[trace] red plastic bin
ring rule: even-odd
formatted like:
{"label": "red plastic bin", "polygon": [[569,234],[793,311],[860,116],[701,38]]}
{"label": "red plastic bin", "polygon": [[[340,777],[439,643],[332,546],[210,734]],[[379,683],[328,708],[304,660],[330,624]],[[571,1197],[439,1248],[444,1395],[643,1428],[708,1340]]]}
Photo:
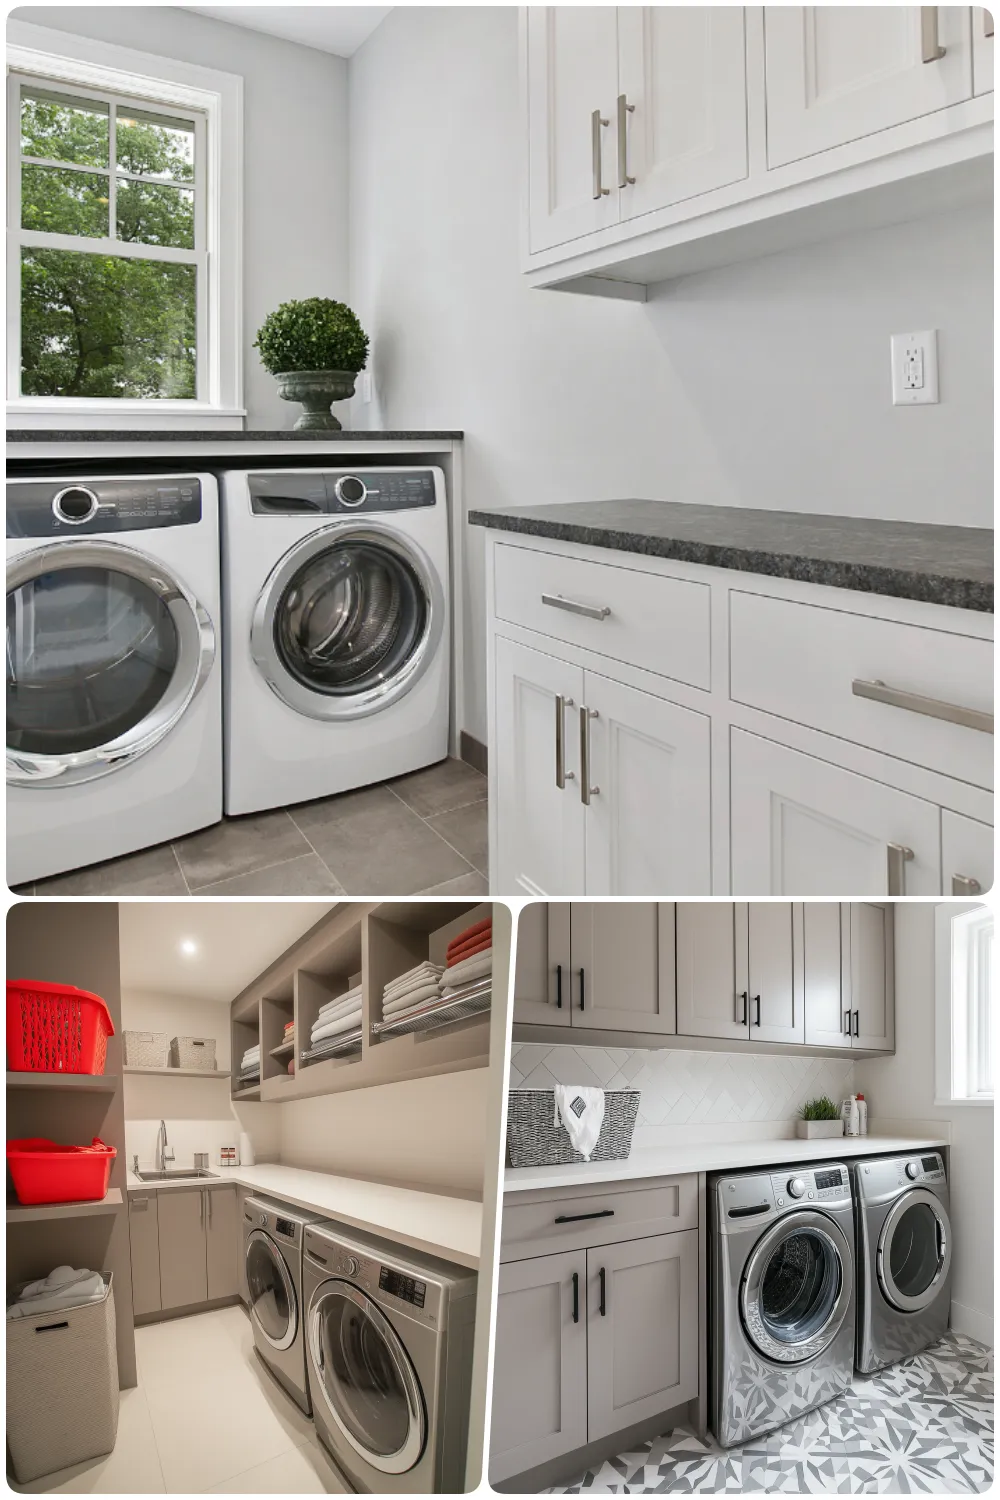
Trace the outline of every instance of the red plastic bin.
{"label": "red plastic bin", "polygon": [[6,1018],[8,1067],[10,1071],[82,1073],[97,1075],[104,1074],[108,1038],[114,1035],[114,1026],[106,1003],[100,996],[69,985],[29,980],[12,980],[7,982]]}
{"label": "red plastic bin", "polygon": [[111,1168],[118,1151],[95,1137],[90,1147],[65,1146],[44,1138],[11,1139],[7,1141],[7,1159],[16,1195],[20,1204],[47,1204],[102,1200],[107,1194]]}

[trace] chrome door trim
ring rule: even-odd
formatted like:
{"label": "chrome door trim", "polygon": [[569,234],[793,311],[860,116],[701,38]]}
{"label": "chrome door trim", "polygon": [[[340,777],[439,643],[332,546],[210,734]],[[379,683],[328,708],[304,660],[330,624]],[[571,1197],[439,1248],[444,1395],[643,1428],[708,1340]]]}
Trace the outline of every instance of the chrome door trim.
{"label": "chrome door trim", "polygon": [[[950,1222],[946,1210],[938,1197],[926,1188],[916,1187],[908,1190],[895,1200],[887,1214],[880,1232],[876,1252],[876,1271],[880,1289],[890,1305],[900,1311],[911,1312],[922,1310],[935,1300],[950,1269],[952,1254],[952,1239]],[[915,1297],[911,1297],[900,1291],[893,1278],[889,1254],[892,1237],[905,1212],[917,1203],[925,1203],[933,1212],[938,1233],[939,1253],[938,1267],[932,1280],[925,1292]]]}
{"label": "chrome door trim", "polygon": [[278,1270],[289,1306],[289,1327],[285,1336],[280,1340],[273,1339],[257,1317],[248,1278],[248,1298],[253,1326],[273,1349],[280,1351],[289,1348],[294,1341],[298,1330],[298,1303],[293,1282],[280,1249],[262,1229],[255,1229],[246,1237],[244,1251],[245,1269],[248,1275],[249,1252],[252,1244],[262,1242],[267,1247]]}
{"label": "chrome door trim", "polygon": [[102,746],[65,755],[35,754],[6,747],[6,778],[8,785],[63,787],[93,780],[134,762],[165,738],[181,720],[210,673],[216,654],[216,629],[207,611],[186,585],[167,567],[139,550],[116,543],[81,539],[32,549],[7,563],[7,594],[44,574],[82,567],[104,568],[134,578],[155,593],[170,613],[178,637],[178,659],[171,681],[163,697],[140,723]]}
{"label": "chrome door trim", "polygon": [[[412,1469],[420,1459],[426,1443],[427,1426],[423,1400],[417,1375],[408,1353],[395,1331],[378,1306],[353,1284],[338,1278],[329,1278],[316,1288],[310,1301],[307,1317],[307,1344],[311,1369],[310,1387],[314,1394],[318,1391],[328,1414],[345,1440],[366,1463],[382,1473],[402,1474]],[[326,1297],[334,1294],[344,1297],[371,1319],[387,1343],[404,1390],[409,1418],[407,1438],[402,1447],[391,1455],[375,1455],[364,1447],[349,1429],[332,1401],[323,1378],[319,1329],[322,1304]]]}
{"label": "chrome door trim", "polygon": [[[377,713],[408,693],[432,663],[445,628],[445,597],[440,579],[428,556],[416,542],[381,524],[350,519],[321,527],[292,546],[275,565],[259,593],[252,617],[250,640],[251,657],[273,693],[290,707],[308,717],[326,721],[351,720]],[[366,542],[385,549],[414,569],[425,599],[428,617],[422,637],[404,667],[389,680],[357,694],[334,697],[309,688],[295,679],[283,664],[274,645],[274,629],[277,604],[285,588],[298,569],[331,547],[348,542]]]}
{"label": "chrome door trim", "polygon": [[[746,1333],[756,1350],[768,1358],[783,1364],[796,1364],[812,1359],[828,1348],[839,1332],[850,1306],[853,1293],[853,1256],[851,1247],[838,1224],[822,1212],[805,1209],[782,1215],[757,1241],[747,1259],[741,1280],[739,1296],[740,1313]],[[768,1259],[781,1242],[792,1234],[808,1229],[825,1241],[835,1255],[840,1269],[840,1288],[825,1326],[809,1339],[794,1345],[786,1344],[774,1338],[764,1326],[759,1307],[761,1281]]]}

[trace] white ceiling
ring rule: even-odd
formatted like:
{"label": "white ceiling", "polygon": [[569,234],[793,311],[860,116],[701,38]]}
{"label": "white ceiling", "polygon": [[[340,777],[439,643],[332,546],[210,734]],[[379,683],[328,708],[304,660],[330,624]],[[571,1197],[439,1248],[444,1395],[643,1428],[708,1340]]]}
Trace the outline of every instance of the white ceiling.
{"label": "white ceiling", "polygon": [[[119,903],[121,980],[123,992],[142,991],[182,998],[228,1003],[330,909],[333,902],[235,902],[201,901]],[[193,955],[182,952],[183,942],[196,944]]]}
{"label": "white ceiling", "polygon": [[253,6],[225,5],[219,6],[185,5],[181,7],[225,22],[261,32],[347,58],[351,56],[383,20],[392,7],[320,5],[311,6]]}

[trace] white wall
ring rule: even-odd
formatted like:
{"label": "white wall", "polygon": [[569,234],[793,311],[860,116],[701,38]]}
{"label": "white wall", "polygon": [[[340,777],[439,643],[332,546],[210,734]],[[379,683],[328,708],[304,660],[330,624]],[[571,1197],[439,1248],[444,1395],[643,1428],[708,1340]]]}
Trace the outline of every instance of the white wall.
{"label": "white wall", "polygon": [[342,58],[168,6],[122,6],[24,7],[11,13],[17,19],[240,75],[244,78],[244,390],[248,429],[290,429],[299,409],[278,398],[273,379],[261,366],[252,342],[263,318],[283,300],[318,295],[348,300],[347,181],[347,62]]}
{"label": "white wall", "polygon": [[[667,284],[644,306],[528,289],[519,272],[521,136],[517,97],[516,7],[396,7],[351,61],[351,299],[372,338],[377,401],[353,406],[353,425],[465,429],[467,503],[476,507],[631,496],[988,526],[992,524],[992,257],[988,207],[845,239]],[[941,406],[893,409],[889,395],[889,333],[927,325],[940,329]],[[485,740],[485,661],[481,531],[470,531],[466,593],[466,730]]]}
{"label": "white wall", "polygon": [[961,1332],[993,1343],[994,1221],[993,1156],[994,1112],[992,1106],[939,1106],[934,1104],[935,904],[903,902],[895,910],[896,1050],[892,1058],[859,1062],[856,1069],[857,1083],[869,1100],[870,1118],[881,1124],[918,1120],[947,1123],[951,1157],[950,1188],[954,1241],[952,1324]]}

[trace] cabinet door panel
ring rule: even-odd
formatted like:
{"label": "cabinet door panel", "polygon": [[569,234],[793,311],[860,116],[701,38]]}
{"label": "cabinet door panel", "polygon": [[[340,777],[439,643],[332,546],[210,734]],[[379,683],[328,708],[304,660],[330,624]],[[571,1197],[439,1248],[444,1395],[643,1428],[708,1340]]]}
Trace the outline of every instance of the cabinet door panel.
{"label": "cabinet door panel", "polygon": [[850,994],[849,998],[853,1024],[853,1045],[858,1048],[890,1052],[894,1051],[894,984],[893,911],[891,906],[858,902],[850,904],[849,954]]}
{"label": "cabinet door panel", "polygon": [[849,922],[849,911],[838,903],[824,902],[804,902],[803,907],[803,974],[805,1041],[813,1046],[851,1047],[848,999],[844,992],[842,914],[844,923]]}
{"label": "cabinet door panel", "polygon": [[733,892],[741,896],[837,897],[847,895],[882,897],[888,893],[889,845],[896,844],[913,850],[914,858],[905,863],[905,895],[936,896],[940,891],[940,811],[935,805],[819,759],[738,729],[731,732],[731,791]]}
{"label": "cabinet door panel", "polygon": [[[496,772],[498,864],[500,889],[510,894],[534,896],[579,894],[584,888],[584,808],[579,795],[578,742],[576,708],[583,698],[583,670],[501,637],[495,641],[496,742],[498,751]],[[566,771],[575,774],[561,790],[556,783],[556,716],[558,696],[568,701],[563,716]]]}
{"label": "cabinet door panel", "polygon": [[746,904],[748,935],[748,986],[750,994],[749,1042],[771,1042],[802,1043],[804,1039],[803,1008],[793,949],[793,906],[788,901]]}
{"label": "cabinet door panel", "polygon": [[207,1300],[206,1232],[204,1194],[203,1189],[172,1189],[158,1195],[158,1217],[161,1299],[162,1310],[202,1303]]}
{"label": "cabinet door panel", "polygon": [[[617,11],[614,7],[538,6],[527,8],[529,249],[533,252],[584,236],[619,221],[619,195],[614,179],[615,103],[617,95]],[[594,152],[592,115],[596,109],[607,123],[599,128],[602,185],[609,191],[594,197]]]}
{"label": "cabinet door panel", "polygon": [[130,1246],[131,1250],[133,1312],[138,1315],[159,1311],[161,1306],[160,1271],[157,1208],[157,1194],[128,1194]]}
{"label": "cabinet door panel", "polygon": [[972,11],[973,43],[973,92],[977,96],[992,92],[994,88],[994,63],[993,59],[994,31],[993,13],[989,9],[974,7]]}
{"label": "cabinet door panel", "polygon": [[[942,856],[943,894],[968,897],[990,892],[993,882],[994,828],[988,824],[945,810],[942,814]],[[979,890],[973,889],[969,882],[977,882]]]}
{"label": "cabinet door panel", "polygon": [[[813,7],[765,7],[765,29],[768,165],[772,168],[887,129],[968,99],[972,93],[969,9],[965,7],[853,6],[824,5]],[[937,60],[923,61],[921,10],[933,11],[944,53]]]}
{"label": "cabinet door panel", "polygon": [[[698,1394],[697,1318],[698,1314],[697,1230],[681,1232],[587,1251],[588,1297],[588,1439],[592,1442],[676,1406]],[[601,1310],[601,1271],[604,1275],[604,1314]]]}
{"label": "cabinet door panel", "polygon": [[558,903],[532,903],[521,909],[517,929],[513,1018],[515,1022],[567,1026],[571,1024],[572,998],[570,945],[570,907],[566,902]]}
{"label": "cabinet door panel", "polygon": [[587,671],[585,678],[586,707],[592,715],[588,728],[591,751],[591,786],[599,788],[586,811],[586,893],[595,895],[646,896],[661,894],[705,895],[711,893],[710,718]]}
{"label": "cabinet door panel", "polygon": [[626,115],[627,175],[636,180],[621,187],[621,217],[628,220],[747,177],[746,71],[743,8],[719,6],[629,7],[619,8],[619,86],[632,110]]}
{"label": "cabinet door panel", "polygon": [[669,904],[665,908],[663,921],[656,902],[598,903],[573,902],[571,907],[572,997],[574,1026],[621,1031],[673,1034],[676,1028],[674,984],[673,923]]}
{"label": "cabinet door panel", "polygon": [[[490,1469],[490,1480],[498,1482],[583,1445],[587,1440],[586,1254],[583,1250],[500,1265],[494,1358]],[[576,1278],[577,1321],[574,1321],[574,1274]]]}
{"label": "cabinet door panel", "polygon": [[748,1035],[748,1006],[736,990],[736,946],[733,902],[700,903],[684,901],[676,904],[677,1030],[680,1035],[733,1038],[745,1041]]}
{"label": "cabinet door panel", "polygon": [[237,1194],[235,1186],[211,1189],[205,1194],[208,1213],[207,1238],[207,1294],[209,1300],[235,1296],[240,1289],[239,1264],[241,1260],[241,1227],[237,1212]]}

